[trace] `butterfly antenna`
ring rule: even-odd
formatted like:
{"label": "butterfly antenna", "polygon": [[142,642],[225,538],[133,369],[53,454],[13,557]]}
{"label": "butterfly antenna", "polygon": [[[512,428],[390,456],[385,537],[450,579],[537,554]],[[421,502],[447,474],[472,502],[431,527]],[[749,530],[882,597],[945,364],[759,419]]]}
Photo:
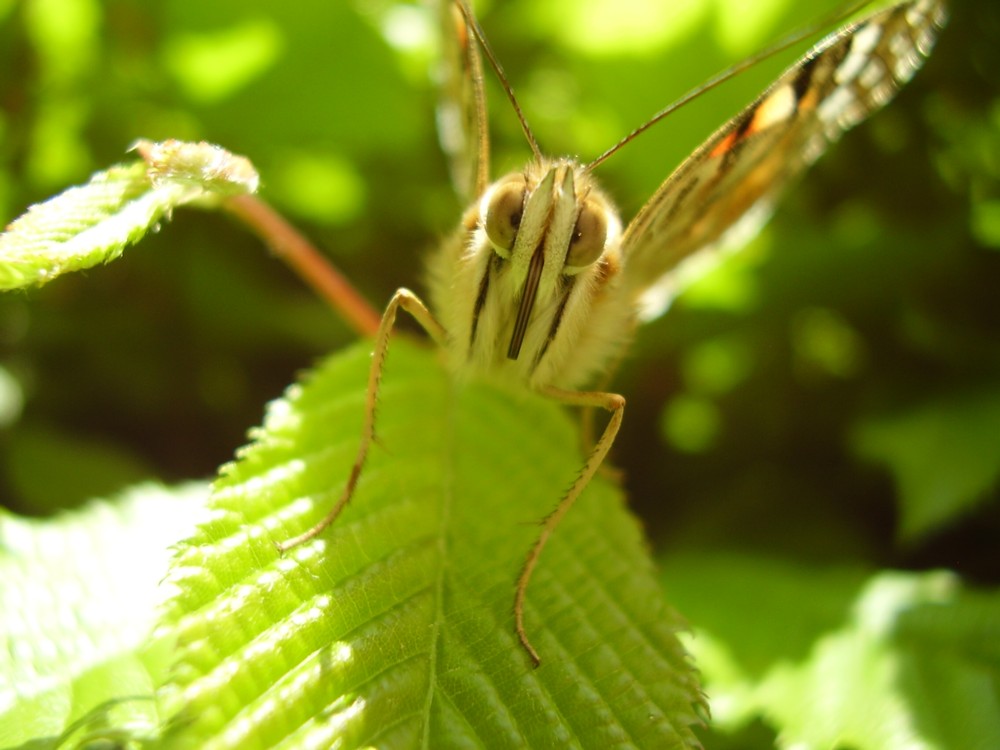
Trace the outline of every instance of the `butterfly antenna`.
{"label": "butterfly antenna", "polygon": [[633,130],[587,165],[584,169],[590,172],[623,147],[655,124],[690,102],[753,66],[819,33],[830,26],[851,16],[867,5],[871,4],[872,0],[862,0],[829,14],[818,21],[807,25],[787,35],[759,52],[724,70],[689,91],[656,113],[644,123]]}
{"label": "butterfly antenna", "polygon": [[466,0],[455,0],[455,4],[459,7],[466,23],[472,32],[495,73],[504,91],[516,114],[525,137],[537,162],[542,160],[542,154],[535,137],[529,126],[512,88],[500,63],[489,44],[483,31],[468,6]]}

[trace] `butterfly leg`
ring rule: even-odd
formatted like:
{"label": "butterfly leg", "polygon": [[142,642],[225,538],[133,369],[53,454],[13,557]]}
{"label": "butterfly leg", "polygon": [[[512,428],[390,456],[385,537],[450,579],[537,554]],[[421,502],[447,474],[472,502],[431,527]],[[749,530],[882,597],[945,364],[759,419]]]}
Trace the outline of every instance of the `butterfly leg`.
{"label": "butterfly leg", "polygon": [[[596,424],[595,423],[597,406],[591,405],[580,410],[580,429],[582,456],[588,456],[593,449],[597,442]],[[625,357],[624,349],[616,357],[597,382],[595,390],[599,392],[606,392],[613,380]],[[602,462],[598,470],[598,474],[607,480],[618,483],[623,481],[625,474],[623,469]]]}
{"label": "butterfly leg", "polygon": [[568,512],[604,461],[614,441],[622,422],[625,400],[620,394],[595,391],[589,392],[570,391],[548,386],[539,392],[566,405],[588,408],[603,408],[611,413],[610,419],[590,453],[579,475],[553,511],[543,519],[539,535],[527,556],[517,581],[514,605],[515,629],[520,642],[529,655],[536,668],[542,661],[528,637],[524,623],[524,606],[527,590],[532,574],[549,539],[562,519]]}
{"label": "butterfly leg", "polygon": [[416,320],[439,346],[445,345],[446,332],[418,296],[408,289],[400,288],[393,296],[381,318],[376,334],[366,393],[364,424],[357,454],[348,480],[337,502],[322,520],[303,533],[277,544],[279,552],[283,553],[316,537],[335,521],[350,501],[358,481],[371,444],[375,437],[375,411],[390,338],[399,310],[403,309]]}

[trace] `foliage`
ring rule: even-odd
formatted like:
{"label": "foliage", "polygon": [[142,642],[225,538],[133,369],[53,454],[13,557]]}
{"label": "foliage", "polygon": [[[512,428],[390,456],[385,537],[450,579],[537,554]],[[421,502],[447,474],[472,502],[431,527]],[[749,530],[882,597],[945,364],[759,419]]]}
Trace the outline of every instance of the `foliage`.
{"label": "foliage", "polygon": [[[806,177],[761,239],[687,294],[667,316],[641,331],[613,386],[629,400],[616,451],[631,506],[643,517],[669,596],[692,625],[694,651],[716,721],[702,739],[708,747],[832,746],[841,741],[860,748],[993,746],[997,737],[997,502],[998,262],[997,39],[1000,10],[984,0],[960,2],[929,64],[888,109],[850,135]],[[118,161],[135,137],[207,139],[254,158],[267,196],[301,224],[376,303],[419,278],[420,250],[448,230],[458,213],[433,136],[433,96],[425,71],[434,57],[414,5],[391,3],[235,3],[33,0],[0,6],[0,133],[0,213],[11,220],[28,206]],[[213,474],[297,370],[350,340],[350,334],[229,222],[187,211],[117,263],[0,300],[0,500],[18,513],[47,513],[115,493],[141,469],[169,482]],[[564,18],[599,4],[514,1],[481,7],[482,21],[546,150],[593,155],[682,91],[816,12],[815,7],[705,2],[661,25],[628,23],[593,28]],[[760,89],[784,61],[744,74],[654,129],[603,166],[600,174],[629,216],[689,149]],[[106,540],[117,526],[89,505],[75,517],[30,522],[4,517],[4,555],[27,576],[40,553],[9,546],[9,528],[46,540],[75,523]],[[155,583],[153,554],[186,534],[156,522],[171,513],[151,507],[131,519],[128,534],[148,544],[118,549]],[[36,733],[17,734],[10,703],[0,706],[0,745],[60,735],[110,696],[96,688]],[[262,538],[234,539],[249,593],[258,596],[277,560]],[[500,95],[492,96],[497,168],[516,166],[526,152]],[[545,664],[538,673],[507,671],[508,686],[530,710],[546,684]],[[63,481],[67,445],[92,444],[86,482]],[[67,659],[56,691],[64,698],[88,690],[87,665]],[[305,575],[315,562],[309,558],[272,586],[304,585],[313,596],[337,584]],[[161,674],[138,657],[134,629],[106,659],[143,665],[128,674]],[[393,347],[387,383],[406,387],[410,360],[406,347]],[[64,562],[52,592],[92,591]],[[181,560],[212,547],[216,525],[198,531]],[[593,518],[582,508],[571,512],[563,546]],[[497,582],[485,611],[501,612],[510,590]],[[485,522],[516,537],[523,532],[492,509]],[[501,460],[508,445],[489,442],[484,465]],[[271,511],[244,509],[250,530]],[[150,622],[150,614],[132,611],[122,627]],[[38,647],[73,642],[62,630]],[[616,514],[597,531],[630,526]],[[172,679],[202,685],[190,669]],[[0,598],[17,590],[5,572]],[[573,448],[564,423],[556,443]],[[364,372],[350,393],[361,399]],[[590,573],[576,584],[589,596]],[[138,723],[128,737],[150,736]]]}
{"label": "foliage", "polygon": [[[429,355],[397,342],[381,407],[380,450],[370,457],[354,502],[328,535],[280,557],[274,545],[318,521],[341,490],[355,455],[363,404],[354,383],[363,382],[370,356],[364,344],[318,367],[306,383],[272,406],[256,439],[222,475],[210,501],[215,517],[181,548],[172,573],[180,593],[169,604],[163,627],[176,631],[180,649],[164,698],[172,718],[168,747],[312,747],[340,742],[349,747],[488,746],[552,745],[681,747],[687,744],[698,687],[675,634],[680,620],[665,604],[634,521],[606,485],[587,493],[529,589],[528,636],[537,641],[544,663],[534,671],[512,632],[511,585],[535,536],[535,525],[522,523],[557,498],[579,462],[571,424],[551,404],[536,398],[513,401],[508,394],[484,386],[457,390]],[[518,446],[499,457],[496,444]]]}
{"label": "foliage", "polygon": [[[612,488],[598,481],[546,555],[528,595],[528,627],[545,661],[536,671],[514,636],[511,607],[512,585],[536,528],[523,522],[556,497],[579,461],[571,424],[556,406],[536,397],[517,400],[496,389],[475,386],[459,393],[430,354],[398,341],[391,371],[398,384],[386,389],[379,435],[386,450],[372,456],[354,504],[330,535],[282,556],[274,546],[322,515],[350,472],[364,403],[355,384],[364,381],[369,357],[366,344],[333,358],[269,408],[268,417],[238,461],[224,468],[206,503],[204,487],[173,492],[140,487],[115,503],[99,503],[50,522],[1,518],[4,654],[0,698],[3,745],[72,746],[101,738],[201,748],[348,746],[412,747],[419,744],[632,746],[687,747],[699,700],[697,681],[675,634],[681,622],[664,601],[637,526]],[[498,461],[490,437],[523,448]],[[524,468],[511,464],[527,454],[537,459]],[[167,548],[186,538],[171,556]]]}
{"label": "foliage", "polygon": [[5,511],[0,516],[0,577],[0,629],[3,645],[0,667],[0,747],[67,747],[98,738],[152,738],[158,735],[163,717],[151,696],[164,679],[171,662],[171,638],[149,638],[156,621],[156,606],[164,594],[155,584],[165,576],[171,556],[168,547],[192,532],[207,493],[205,486],[193,485],[169,489],[150,484],[137,486],[115,498],[91,502],[86,507],[50,520],[20,519]]}

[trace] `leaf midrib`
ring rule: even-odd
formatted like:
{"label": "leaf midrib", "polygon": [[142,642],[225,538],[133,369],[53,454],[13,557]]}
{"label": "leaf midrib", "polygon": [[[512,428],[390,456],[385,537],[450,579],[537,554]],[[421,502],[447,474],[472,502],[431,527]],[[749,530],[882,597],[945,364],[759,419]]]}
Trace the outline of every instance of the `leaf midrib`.
{"label": "leaf midrib", "polygon": [[433,631],[429,656],[427,692],[424,704],[424,724],[420,747],[430,750],[431,712],[436,691],[438,652],[444,628],[445,619],[443,606],[444,598],[445,572],[448,561],[447,557],[448,547],[448,528],[454,496],[454,483],[456,419],[457,385],[450,376],[445,390],[442,449],[443,457],[442,497],[438,528],[437,542],[442,561],[438,567],[434,590],[435,601]]}

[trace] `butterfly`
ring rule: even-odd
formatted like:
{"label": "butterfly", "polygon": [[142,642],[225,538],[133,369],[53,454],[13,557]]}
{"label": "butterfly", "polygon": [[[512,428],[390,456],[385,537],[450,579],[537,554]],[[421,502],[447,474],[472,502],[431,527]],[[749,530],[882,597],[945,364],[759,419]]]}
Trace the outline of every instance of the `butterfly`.
{"label": "butterfly", "polygon": [[[548,539],[605,460],[623,420],[625,399],[617,393],[584,389],[620,358],[637,324],[663,313],[676,291],[683,266],[759,229],[788,185],[848,129],[885,104],[923,63],[947,17],[943,0],[912,0],[878,10],[824,38],[788,69],[752,103],[716,131],[674,171],[626,226],[592,172],[611,150],[591,163],[543,156],[466,0],[441,2],[445,63],[438,120],[441,138],[456,188],[468,205],[454,234],[429,258],[429,305],[409,289],[398,289],[383,314],[375,340],[362,437],[352,470],[338,502],[318,525],[278,546],[284,551],[315,537],[338,517],[351,498],[375,434],[375,409],[391,333],[400,309],[409,312],[446,353],[450,370],[459,378],[484,378],[517,383],[567,405],[607,411],[611,415],[566,494],[544,520],[515,585],[514,610],[517,637],[536,667],[541,661],[524,625],[524,606],[530,579]],[[523,169],[490,182],[487,118],[481,51],[486,53],[516,109],[534,156]]]}

